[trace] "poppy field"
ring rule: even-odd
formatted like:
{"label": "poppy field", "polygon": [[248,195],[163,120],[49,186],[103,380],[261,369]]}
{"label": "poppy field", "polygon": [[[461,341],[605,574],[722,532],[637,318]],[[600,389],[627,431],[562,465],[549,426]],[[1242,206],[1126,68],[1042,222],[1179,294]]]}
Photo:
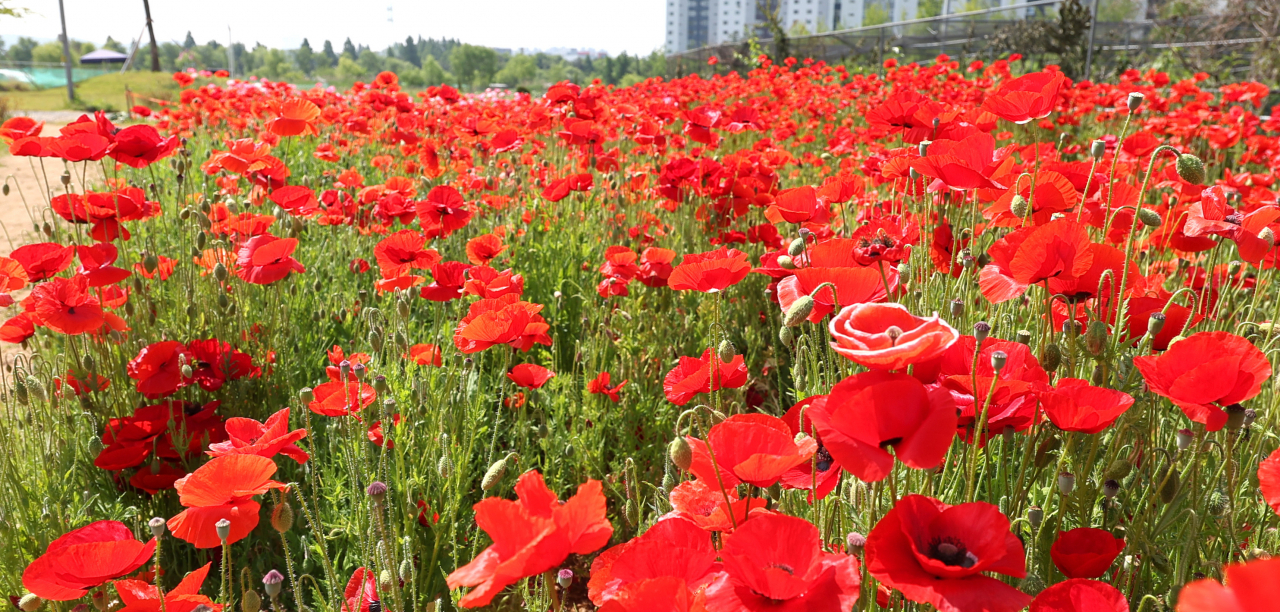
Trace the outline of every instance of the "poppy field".
{"label": "poppy field", "polygon": [[0,589],[22,612],[434,612],[454,609],[689,612],[897,610],[959,612],[1272,611],[1280,581],[1280,427],[1271,355],[1280,347],[1279,120],[1266,114],[1267,86],[1129,70],[1116,83],[1073,82],[1055,66],[1024,68],[1018,57],[966,65],[942,55],[929,65],[888,62],[875,74],[810,61],[760,62],[750,73],[647,80],[631,87],[561,83],[542,94],[403,89],[390,72],[345,91],[177,72],[181,97],[127,126],[97,113],[54,131],[21,116],[0,127],[13,155],[28,158],[39,184],[3,183],[6,205],[25,205],[34,222],[0,261],[3,418],[0,422]]}

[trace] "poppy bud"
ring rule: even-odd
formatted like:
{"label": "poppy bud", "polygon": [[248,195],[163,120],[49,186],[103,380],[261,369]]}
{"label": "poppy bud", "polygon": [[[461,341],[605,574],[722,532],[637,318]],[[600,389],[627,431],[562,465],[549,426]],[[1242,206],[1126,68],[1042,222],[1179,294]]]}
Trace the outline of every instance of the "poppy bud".
{"label": "poppy bud", "polygon": [[27,376],[25,382],[29,396],[37,402],[44,402],[48,400],[47,392],[39,379],[34,376]]}
{"label": "poppy bud", "polygon": [[283,574],[274,569],[268,572],[262,579],[265,590],[270,598],[274,599],[281,593],[281,586],[284,579]]}
{"label": "poppy bud", "polygon": [[1150,315],[1148,325],[1148,335],[1153,337],[1159,334],[1161,330],[1162,330],[1167,318],[1165,314],[1161,312],[1155,312]]}
{"label": "poppy bud", "polygon": [[668,455],[673,464],[682,471],[688,471],[692,462],[692,450],[687,440],[683,437],[676,437],[668,444]]}
{"label": "poppy bud", "polygon": [[25,406],[29,404],[29,395],[24,379],[19,378],[14,381],[14,394],[19,404]]}
{"label": "poppy bud", "polygon": [[1203,185],[1207,178],[1207,172],[1203,161],[1198,156],[1183,153],[1178,155],[1176,163],[1176,169],[1177,173],[1182,180],[1195,185]]}
{"label": "poppy bud", "polygon": [[1037,506],[1031,506],[1027,511],[1027,519],[1034,530],[1039,527],[1043,520],[1044,514],[1043,509]]}
{"label": "poppy bud", "polygon": [[788,251],[788,255],[793,258],[799,256],[804,253],[806,244],[804,238],[797,238],[789,244]]}
{"label": "poppy bud", "polygon": [[1194,434],[1192,430],[1184,428],[1176,432],[1176,445],[1179,451],[1187,450],[1191,445],[1194,439]]}
{"label": "poppy bud", "polygon": [[1073,491],[1075,482],[1075,476],[1068,472],[1063,472],[1058,475],[1058,487],[1062,495],[1068,495]]}
{"label": "poppy bud", "polygon": [[794,342],[794,333],[790,327],[781,327],[778,336],[780,342],[787,346],[791,346]]}
{"label": "poppy bud", "polygon": [[1132,465],[1129,461],[1122,459],[1117,459],[1110,464],[1104,473],[1104,478],[1111,480],[1121,480],[1127,477],[1132,472]]}
{"label": "poppy bud", "polygon": [[261,608],[261,597],[253,590],[243,591],[241,603],[241,608],[242,612],[258,612]]}
{"label": "poppy bud", "polygon": [[481,486],[482,490],[487,491],[495,487],[505,474],[508,459],[504,458],[493,463],[487,470],[482,479]]}
{"label": "poppy bud", "polygon": [[437,471],[441,478],[448,479],[452,473],[455,466],[447,454],[442,455],[437,463]]}
{"label": "poppy bud", "polygon": [[849,554],[860,555],[862,554],[866,544],[866,537],[858,532],[850,532],[846,537],[846,542]]}
{"label": "poppy bud", "polygon": [[1180,476],[1177,470],[1169,470],[1168,465],[1161,468],[1156,477],[1156,483],[1159,488],[1159,496],[1161,501],[1166,504],[1171,503],[1177,496],[1180,486]]}
{"label": "poppy bud", "polygon": [[1061,363],[1062,354],[1059,346],[1054,343],[1050,343],[1043,348],[1040,357],[1041,367],[1049,373],[1054,373]]}
{"label": "poppy bud", "polygon": [[1020,590],[1028,595],[1035,596],[1045,590],[1046,586],[1043,579],[1034,573],[1028,573],[1020,582],[1018,586]]}
{"label": "poppy bud", "polygon": [[294,519],[293,510],[287,500],[276,505],[273,509],[271,519],[271,526],[279,533],[284,533],[291,529]]}
{"label": "poppy bud", "polygon": [[991,325],[984,321],[979,322],[974,324],[973,328],[976,341],[978,346],[981,346],[982,342],[987,338],[991,330]]}
{"label": "poppy bud", "polygon": [[811,296],[805,295],[795,300],[792,305],[784,315],[782,323],[786,327],[794,327],[805,321],[812,312],[814,307],[814,300]]}
{"label": "poppy bud", "polygon": [[180,369],[181,375],[182,373],[183,378],[191,378],[193,375],[193,368],[189,365],[183,365]]}
{"label": "poppy bud", "polygon": [[1085,336],[1086,347],[1090,354],[1096,357],[1102,354],[1107,337],[1107,331],[1106,324],[1101,321],[1096,320],[1089,323]]}
{"label": "poppy bud", "polygon": [[1010,212],[1015,216],[1019,218],[1026,218],[1029,211],[1028,200],[1020,194],[1016,194],[1013,198],[1010,204]]}
{"label": "poppy bud", "polygon": [[396,579],[390,570],[384,569],[379,573],[378,580],[378,589],[380,592],[387,593],[393,589],[396,583]]}
{"label": "poppy bud", "polygon": [[227,269],[221,261],[215,264],[213,271],[215,278],[220,282],[225,282],[227,279],[229,274]]}
{"label": "poppy bud", "polygon": [[148,525],[149,529],[155,538],[160,538],[165,534],[166,528],[166,523],[164,519],[159,517],[154,517],[148,521]]}
{"label": "poppy bud", "polygon": [[900,277],[906,277],[910,276],[912,269],[910,264],[904,261],[898,264],[897,269],[898,273]]}
{"label": "poppy bud", "polygon": [[216,302],[219,308],[223,310],[227,310],[230,305],[230,301],[225,293],[220,293],[217,298]]}
{"label": "poppy bud", "polygon": [[1149,208],[1143,208],[1138,211],[1137,216],[1140,222],[1149,227],[1156,228],[1160,227],[1162,223],[1162,219],[1158,212]]}
{"label": "poppy bud", "polygon": [[1128,95],[1127,102],[1128,111],[1135,112],[1141,105],[1145,98],[1144,94],[1137,92],[1132,92]]}
{"label": "poppy bud", "polygon": [[399,577],[402,582],[411,582],[413,578],[414,567],[412,562],[406,557],[401,563],[398,569]]}
{"label": "poppy bud", "polygon": [[1031,338],[1031,332],[1028,330],[1022,329],[1024,330],[1018,330],[1015,334],[1015,341],[1025,345],[1029,345]]}
{"label": "poppy bud", "polygon": [[719,359],[723,362],[730,362],[736,355],[736,349],[732,342],[728,339],[725,339],[719,344],[717,352]]}
{"label": "poppy bud", "polygon": [[1104,386],[1106,376],[1105,375],[1105,370],[1100,363],[1094,366],[1094,367],[1091,373],[1090,380],[1091,384],[1095,386]]}
{"label": "poppy bud", "polygon": [[216,534],[218,535],[219,539],[225,543],[229,537],[231,524],[228,519],[222,518],[215,525]]}
{"label": "poppy bud", "polygon": [[1008,356],[1004,351],[997,350],[992,353],[991,358],[991,363],[993,370],[997,373],[1001,372],[1004,368],[1006,364]]}
{"label": "poppy bud", "polygon": [[791,256],[784,255],[777,258],[777,263],[780,268],[788,270],[792,270],[796,268],[793,260]]}
{"label": "poppy bud", "polygon": [[[23,612],[34,612],[40,608],[44,601],[38,596],[32,593],[27,593],[19,600],[18,607]],[[7,183],[5,186],[6,193],[8,189]]]}

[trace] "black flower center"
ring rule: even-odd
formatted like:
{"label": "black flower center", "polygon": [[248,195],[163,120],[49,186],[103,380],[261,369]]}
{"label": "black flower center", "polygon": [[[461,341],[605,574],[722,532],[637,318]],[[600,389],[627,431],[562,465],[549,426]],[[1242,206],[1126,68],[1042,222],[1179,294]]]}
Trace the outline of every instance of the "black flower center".
{"label": "black flower center", "polygon": [[820,472],[824,472],[831,468],[833,462],[833,458],[825,446],[819,445],[815,455],[816,459],[816,469]]}
{"label": "black flower center", "polygon": [[934,538],[929,547],[928,556],[949,566],[964,568],[969,568],[975,565],[977,561],[976,556],[969,552],[963,542],[951,537]]}

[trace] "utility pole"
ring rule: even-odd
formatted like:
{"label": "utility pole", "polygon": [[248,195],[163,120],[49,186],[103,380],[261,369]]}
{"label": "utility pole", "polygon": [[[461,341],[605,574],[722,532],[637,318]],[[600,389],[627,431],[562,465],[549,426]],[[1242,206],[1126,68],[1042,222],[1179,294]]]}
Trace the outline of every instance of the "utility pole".
{"label": "utility pole", "polygon": [[1086,54],[1086,63],[1084,77],[1086,81],[1091,79],[1092,56],[1094,49],[1095,34],[1098,14],[1098,0],[1093,0],[1088,39],[1088,46]]}
{"label": "utility pole", "polygon": [[146,19],[146,25],[150,39],[151,67],[151,71],[156,72],[160,72],[160,65],[158,52],[158,48],[154,32],[152,19],[149,7],[149,0],[143,0]]}
{"label": "utility pole", "polygon": [[64,66],[68,99],[69,102],[76,100],[72,76],[72,60],[67,32],[63,0],[59,0],[59,5],[62,33],[62,43],[64,58]]}
{"label": "utility pole", "polygon": [[230,27],[228,24],[228,43],[227,47],[228,65],[228,74],[232,77],[234,77],[236,72],[235,57],[234,40],[232,36]]}

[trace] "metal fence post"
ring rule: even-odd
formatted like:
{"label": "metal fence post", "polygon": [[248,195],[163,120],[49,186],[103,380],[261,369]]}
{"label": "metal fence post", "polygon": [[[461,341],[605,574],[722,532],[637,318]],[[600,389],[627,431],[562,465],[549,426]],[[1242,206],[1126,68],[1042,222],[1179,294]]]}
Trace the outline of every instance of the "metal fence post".
{"label": "metal fence post", "polygon": [[75,99],[75,94],[72,73],[72,60],[66,26],[65,11],[63,4],[63,0],[59,0],[59,4],[62,32],[62,42],[64,57],[64,64],[68,101],[72,103]]}
{"label": "metal fence post", "polygon": [[1084,75],[1085,80],[1091,80],[1092,57],[1094,49],[1095,34],[1098,15],[1098,0],[1093,0],[1092,5],[1091,19],[1088,40],[1088,47],[1086,53],[1086,63]]}

